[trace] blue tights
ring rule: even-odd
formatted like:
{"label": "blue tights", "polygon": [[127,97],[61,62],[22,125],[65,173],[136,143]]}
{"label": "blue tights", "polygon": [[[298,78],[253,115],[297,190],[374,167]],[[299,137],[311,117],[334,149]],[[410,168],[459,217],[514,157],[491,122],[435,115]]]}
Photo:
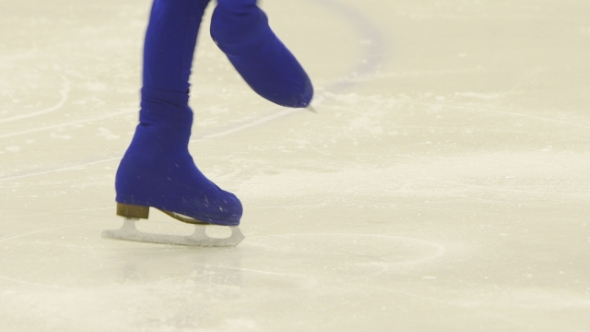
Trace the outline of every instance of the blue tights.
{"label": "blue tights", "polygon": [[[152,207],[190,217],[199,222],[230,226],[239,224],[242,213],[242,205],[236,196],[220,188],[204,176],[196,166],[188,150],[193,114],[188,104],[189,96],[189,80],[196,41],[203,13],[210,0],[154,0],[145,40],[143,78],[141,97],[140,121],[132,141],[121,162],[116,177],[116,201],[127,206]],[[211,34],[216,43],[251,88],[262,97],[280,105],[290,107],[308,107],[313,95],[313,89],[309,78],[298,62],[270,29],[266,16],[256,4],[256,0],[219,0],[212,17]]]}

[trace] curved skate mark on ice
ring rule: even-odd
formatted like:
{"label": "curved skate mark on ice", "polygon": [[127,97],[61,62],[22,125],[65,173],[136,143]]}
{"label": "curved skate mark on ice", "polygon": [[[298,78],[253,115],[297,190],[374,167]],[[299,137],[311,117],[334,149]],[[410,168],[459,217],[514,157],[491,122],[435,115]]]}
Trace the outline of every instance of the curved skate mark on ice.
{"label": "curved skate mark on ice", "polygon": [[69,97],[69,94],[71,90],[71,82],[67,78],[62,75],[60,75],[64,83],[62,89],[60,90],[61,100],[55,105],[46,109],[26,114],[16,116],[3,119],[0,119],[0,123],[4,123],[11,122],[47,114],[55,111],[61,108],[65,104]]}
{"label": "curved skate mark on ice", "polygon": [[76,290],[76,288],[60,286],[56,285],[49,285],[37,283],[16,279],[0,276],[0,280],[3,280],[15,283],[22,284],[29,286],[33,286],[45,288],[57,289],[72,290]]}
{"label": "curved skate mark on ice", "polygon": [[[306,275],[298,274],[284,273],[265,270],[254,269],[248,268],[244,268],[231,266],[213,265],[209,265],[209,267],[214,267],[222,269],[226,269],[231,270],[252,273],[266,275],[275,276],[295,278],[303,279],[307,279],[309,280],[314,278]],[[204,263],[200,265],[205,265]]]}
{"label": "curved skate mark on ice", "polygon": [[91,222],[87,223],[70,225],[57,227],[43,229],[32,232],[17,235],[7,238],[0,238],[0,243],[5,242],[35,234],[42,233],[50,231],[65,229],[70,228],[81,226],[86,226],[92,224],[96,224],[103,223],[102,221],[100,222]]}
{"label": "curved skate mark on ice", "polygon": [[13,175],[2,177],[0,177],[0,182],[19,179],[55,173],[68,171],[79,170],[86,168],[85,167],[103,163],[114,161],[120,161],[122,156],[116,156],[118,157],[113,157],[74,165],[64,166],[53,168],[46,170],[37,172],[21,174]]}
{"label": "curved skate mark on ice", "polygon": [[[285,234],[250,237],[247,244],[265,248],[270,252],[277,253],[287,250],[292,260],[296,258],[303,258],[307,263],[322,264],[320,256],[324,256],[326,264],[357,264],[353,266],[340,267],[349,270],[379,270],[369,276],[385,273],[393,269],[410,268],[435,260],[445,254],[446,248],[440,244],[420,239],[396,236],[367,234],[331,233],[315,233],[311,234]],[[333,258],[337,256],[347,257],[342,263]],[[273,244],[272,238],[281,238],[280,243]],[[296,238],[297,240],[289,241]]]}
{"label": "curved skate mark on ice", "polygon": [[28,134],[42,131],[54,129],[71,126],[75,126],[111,118],[127,114],[136,114],[138,110],[134,109],[125,109],[127,110],[116,112],[110,113],[105,115],[89,119],[71,121],[49,126],[40,127],[22,131],[7,134],[3,135],[0,135],[0,139],[5,138]]}
{"label": "curved skate mark on ice", "polygon": [[227,136],[244,130],[250,128],[264,124],[273,120],[278,119],[291,114],[301,111],[300,109],[283,109],[277,113],[276,111],[271,114],[267,115],[243,122],[235,126],[225,129],[219,130],[214,133],[208,134],[204,134],[191,140],[191,142],[196,141]]}
{"label": "curved skate mark on ice", "polygon": [[237,267],[229,266],[215,266],[215,267],[227,269],[232,271],[236,271],[267,276],[274,277],[278,277],[296,279],[302,280],[305,286],[309,287],[310,286],[318,284],[316,276],[312,275],[301,274],[295,273],[286,273],[264,270],[248,268]]}
{"label": "curved skate mark on ice", "polygon": [[485,107],[465,106],[453,104],[440,104],[417,102],[408,102],[408,104],[415,105],[427,106],[429,107],[440,106],[473,112],[478,113],[494,113],[529,119],[566,125],[586,129],[590,129],[590,125],[586,125],[567,121],[544,117],[510,111],[507,111],[495,108]]}

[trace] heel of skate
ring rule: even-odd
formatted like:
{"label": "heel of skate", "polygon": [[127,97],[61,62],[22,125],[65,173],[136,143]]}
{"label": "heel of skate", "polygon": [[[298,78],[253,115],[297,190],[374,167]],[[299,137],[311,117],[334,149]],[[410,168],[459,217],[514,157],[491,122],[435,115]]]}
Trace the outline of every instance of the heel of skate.
{"label": "heel of skate", "polygon": [[149,207],[145,206],[133,205],[129,204],[117,203],[117,215],[127,218],[134,219],[148,219],[149,215]]}

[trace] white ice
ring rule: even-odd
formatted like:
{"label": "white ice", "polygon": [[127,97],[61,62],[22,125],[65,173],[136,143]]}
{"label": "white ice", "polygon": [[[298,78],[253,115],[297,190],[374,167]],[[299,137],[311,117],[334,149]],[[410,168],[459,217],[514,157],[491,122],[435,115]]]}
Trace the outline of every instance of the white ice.
{"label": "white ice", "polygon": [[[316,86],[315,113],[280,108],[258,98],[241,80],[210,39],[205,18],[194,68],[191,104],[196,113],[191,151],[200,169],[223,188],[238,194],[245,206],[241,228],[246,238],[237,248],[199,248],[107,240],[101,237],[102,230],[120,227],[123,220],[115,216],[114,173],[137,123],[142,41],[151,0],[83,1],[1,0],[0,5],[0,251],[0,331],[471,331],[589,331],[590,323],[590,2],[570,0],[525,0],[503,1],[469,0],[266,0],[262,3],[276,31],[307,68]],[[154,212],[150,221],[137,223],[142,231],[190,235],[191,227]],[[226,229],[213,229],[221,237],[228,236]]]}

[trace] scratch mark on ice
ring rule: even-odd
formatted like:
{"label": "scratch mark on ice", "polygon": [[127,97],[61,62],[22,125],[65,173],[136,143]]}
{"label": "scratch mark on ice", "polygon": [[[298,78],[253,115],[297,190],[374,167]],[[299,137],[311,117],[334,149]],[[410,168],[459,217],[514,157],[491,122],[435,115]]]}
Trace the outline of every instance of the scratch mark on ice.
{"label": "scratch mark on ice", "polygon": [[0,123],[5,123],[35,117],[53,112],[60,109],[66,102],[69,98],[69,94],[71,90],[71,82],[65,77],[60,75],[64,83],[62,89],[60,90],[61,100],[55,105],[51,107],[38,111],[26,114],[11,117],[3,119],[0,119]]}

